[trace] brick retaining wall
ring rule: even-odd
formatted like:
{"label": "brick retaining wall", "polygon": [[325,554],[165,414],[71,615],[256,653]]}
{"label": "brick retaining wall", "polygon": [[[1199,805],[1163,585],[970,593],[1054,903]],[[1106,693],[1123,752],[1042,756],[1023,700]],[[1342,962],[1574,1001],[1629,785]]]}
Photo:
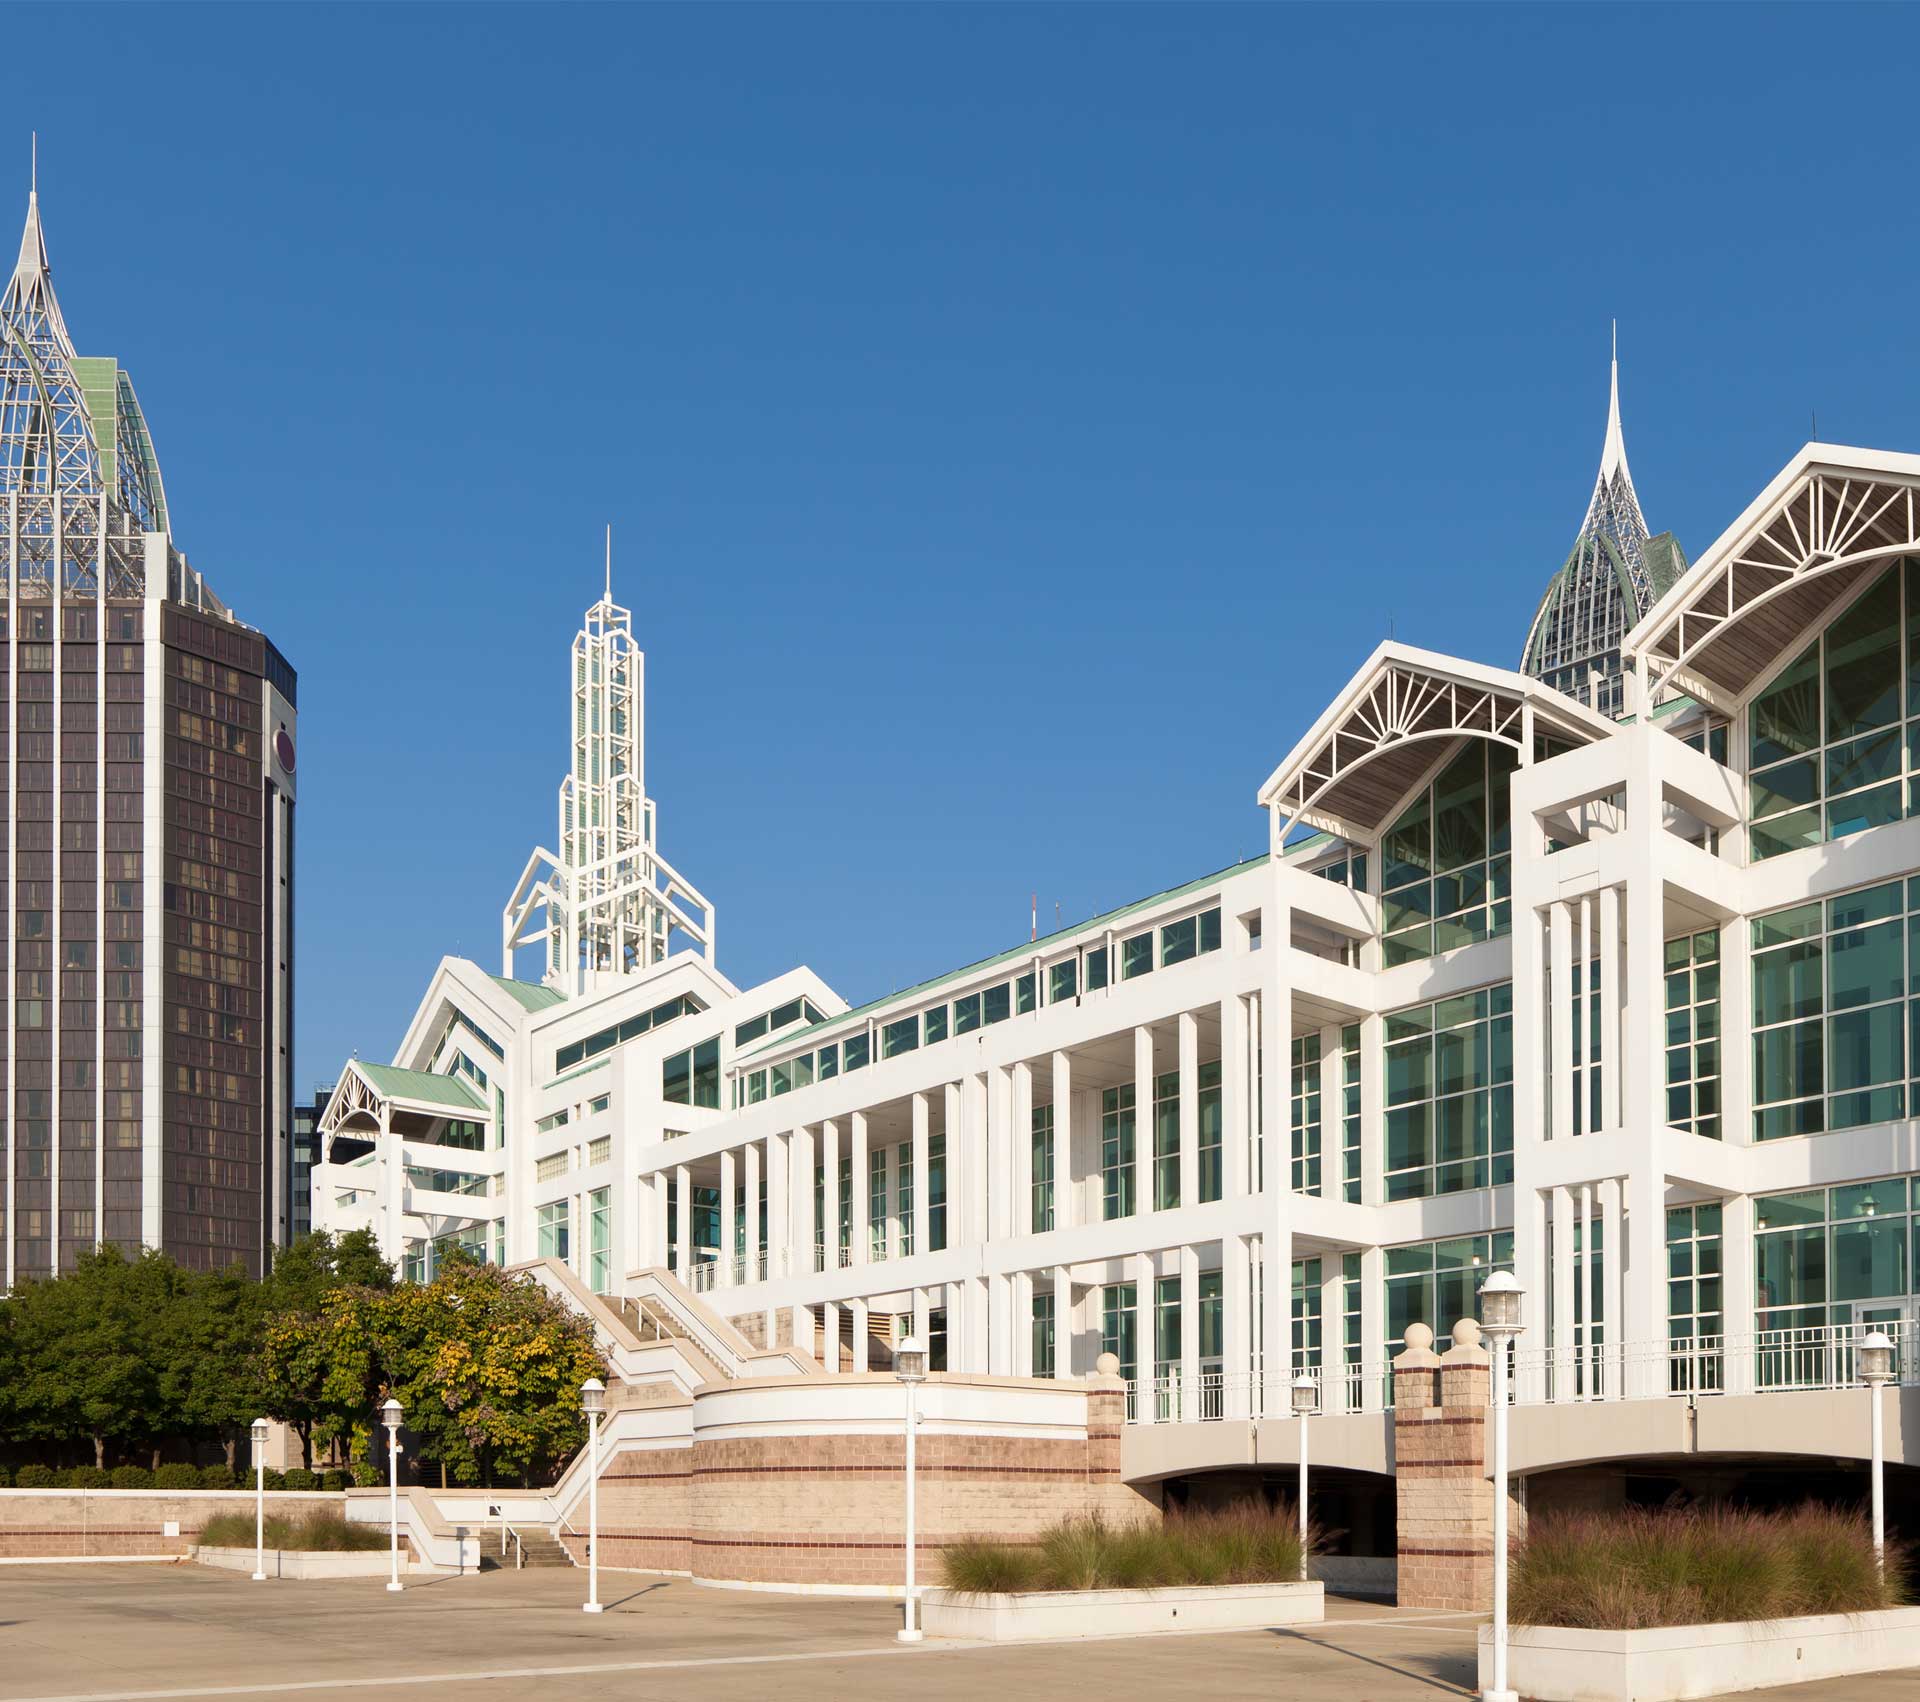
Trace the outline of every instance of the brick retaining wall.
{"label": "brick retaining wall", "polygon": [[[215,1491],[0,1489],[0,1559],[188,1555],[205,1523],[216,1515],[235,1512],[253,1516],[255,1495],[239,1491]],[[267,1498],[268,1512],[301,1517],[318,1506],[344,1513],[344,1495],[338,1492],[271,1492]],[[167,1535],[167,1524],[177,1524],[178,1534]]]}

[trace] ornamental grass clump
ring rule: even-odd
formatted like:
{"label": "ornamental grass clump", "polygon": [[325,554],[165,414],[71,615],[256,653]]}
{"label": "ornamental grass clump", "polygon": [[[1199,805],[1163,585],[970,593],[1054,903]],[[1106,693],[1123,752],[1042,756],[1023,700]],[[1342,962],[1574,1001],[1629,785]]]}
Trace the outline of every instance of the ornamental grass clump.
{"label": "ornamental grass clump", "polygon": [[[1298,1581],[1301,1567],[1301,1543],[1294,1510],[1284,1505],[1270,1510],[1260,1503],[1246,1502],[1218,1511],[1167,1514],[1162,1520],[1113,1526],[1097,1515],[1065,1520],[1046,1529],[1029,1545],[970,1538],[950,1545],[942,1553],[947,1587],[964,1594],[1154,1588]],[[1309,1550],[1318,1538],[1309,1530]]]}
{"label": "ornamental grass clump", "polygon": [[[315,1509],[300,1520],[277,1514],[266,1517],[264,1524],[264,1546],[270,1549],[309,1552],[369,1552],[388,1548],[391,1534],[383,1527],[353,1524],[329,1509]],[[202,1547],[254,1548],[256,1527],[253,1514],[227,1513],[210,1518],[197,1539]]]}
{"label": "ornamental grass clump", "polygon": [[1728,1507],[1541,1516],[1513,1548],[1509,1613],[1515,1623],[1586,1629],[1638,1629],[1869,1611],[1901,1605],[1909,1599],[1908,1555],[1899,1545],[1887,1545],[1884,1577],[1875,1559],[1870,1526],[1862,1516],[1809,1503],[1791,1512],[1767,1513]]}

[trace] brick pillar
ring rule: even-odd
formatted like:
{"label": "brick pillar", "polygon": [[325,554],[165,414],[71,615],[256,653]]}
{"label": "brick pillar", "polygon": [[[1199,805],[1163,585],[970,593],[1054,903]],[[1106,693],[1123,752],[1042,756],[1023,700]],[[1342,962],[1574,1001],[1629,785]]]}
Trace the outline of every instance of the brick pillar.
{"label": "brick pillar", "polygon": [[1431,1352],[1432,1331],[1417,1323],[1406,1331],[1406,1350],[1394,1360],[1394,1427],[1398,1544],[1397,1594],[1400,1605],[1462,1611],[1488,1611],[1492,1602],[1492,1486],[1488,1479],[1489,1361],[1476,1323],[1469,1318],[1455,1325],[1452,1345],[1443,1357]]}

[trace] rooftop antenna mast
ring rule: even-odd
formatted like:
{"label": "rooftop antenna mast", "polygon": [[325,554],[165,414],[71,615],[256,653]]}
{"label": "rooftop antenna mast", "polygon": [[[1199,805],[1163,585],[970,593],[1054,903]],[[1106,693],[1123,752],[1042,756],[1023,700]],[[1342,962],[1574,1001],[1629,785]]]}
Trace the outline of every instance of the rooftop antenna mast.
{"label": "rooftop antenna mast", "polygon": [[605,601],[611,603],[611,526],[609,522],[606,529]]}

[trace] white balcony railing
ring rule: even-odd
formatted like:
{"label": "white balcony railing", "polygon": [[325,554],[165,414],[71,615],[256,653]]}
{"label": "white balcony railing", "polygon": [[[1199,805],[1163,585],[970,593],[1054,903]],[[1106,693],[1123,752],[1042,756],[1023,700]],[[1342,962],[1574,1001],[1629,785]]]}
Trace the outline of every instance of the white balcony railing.
{"label": "white balcony railing", "polygon": [[[1515,1406],[1603,1400],[1712,1397],[1726,1394],[1783,1393],[1859,1386],[1858,1343],[1875,1328],[1894,1342],[1894,1381],[1901,1386],[1920,1386],[1920,1332],[1903,1320],[1884,1323],[1769,1330],[1746,1336],[1698,1336],[1614,1349],[1602,1340],[1589,1346],[1509,1352],[1508,1399]],[[1127,1382],[1128,1423],[1206,1422],[1287,1417],[1293,1412],[1291,1385],[1302,1369],[1294,1366],[1283,1377],[1205,1370],[1186,1387],[1178,1374]],[[1320,1385],[1316,1416],[1388,1411],[1394,1405],[1390,1364],[1350,1364],[1304,1368]]]}

